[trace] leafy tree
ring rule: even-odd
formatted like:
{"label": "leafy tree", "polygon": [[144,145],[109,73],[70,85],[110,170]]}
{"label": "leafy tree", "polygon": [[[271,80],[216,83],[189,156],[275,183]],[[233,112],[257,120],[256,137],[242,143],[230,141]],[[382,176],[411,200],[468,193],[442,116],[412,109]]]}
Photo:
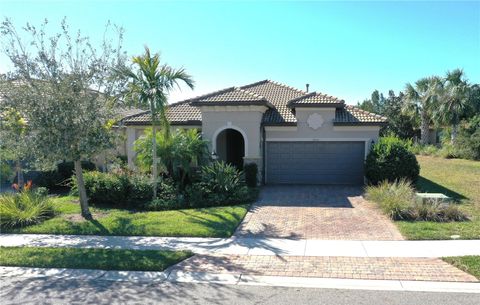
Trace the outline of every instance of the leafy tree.
{"label": "leafy tree", "polygon": [[423,78],[417,81],[414,86],[408,82],[405,88],[404,110],[409,111],[413,111],[419,114],[420,118],[421,140],[421,144],[428,144],[428,133],[431,120],[432,108],[435,106],[442,94],[443,86],[442,80],[436,76],[431,77]]}
{"label": "leafy tree", "polygon": [[[157,53],[152,56],[148,47],[145,47],[145,54],[133,57],[132,61],[135,67],[133,69],[125,67],[116,70],[117,74],[126,78],[129,82],[124,90],[123,95],[127,103],[142,108],[147,108],[150,110],[152,125],[152,155],[157,157],[156,131],[159,120],[163,128],[163,132],[168,136],[169,130],[170,129],[166,115],[167,99],[168,94],[175,86],[179,87],[179,82],[181,81],[191,88],[194,89],[194,82],[191,76],[182,68],[177,70],[166,64],[160,64],[160,55]],[[152,163],[153,197],[156,198],[156,184],[158,173],[158,159],[155,157]]]}
{"label": "leafy tree", "polygon": [[29,156],[30,151],[28,145],[30,136],[27,124],[25,120],[18,111],[12,108],[1,109],[2,116],[0,134],[1,141],[0,144],[0,160],[11,160],[15,162],[15,170],[17,177],[17,181],[19,189],[22,189],[24,185],[23,167],[23,163]]}
{"label": "leafy tree", "polygon": [[445,124],[452,124],[451,141],[453,145],[457,136],[460,119],[465,110],[468,108],[470,100],[470,86],[465,78],[464,72],[460,69],[457,69],[452,71],[447,72],[445,79],[444,91],[442,97],[438,102],[438,107],[435,108],[434,115],[438,122]]}
{"label": "leafy tree", "polygon": [[[0,27],[2,47],[5,54],[11,61],[14,69],[7,75],[7,80],[0,82],[0,90],[5,95],[1,106],[11,107],[18,111],[27,122],[32,134],[31,146],[37,162],[45,168],[51,168],[61,160],[73,161],[78,185],[82,217],[91,219],[80,160],[92,158],[108,148],[112,147],[114,134],[111,129],[114,116],[114,101],[108,98],[117,92],[119,83],[111,78],[113,68],[123,65],[125,57],[121,49],[123,31],[117,28],[117,39],[106,39],[112,29],[108,24],[98,52],[88,37],[78,32],[73,38],[65,19],[61,22],[61,30],[52,36],[47,36],[46,28],[48,23],[46,19],[38,28],[28,23],[23,29],[25,33],[20,35],[10,20],[5,18]],[[12,86],[12,80],[17,81]]]}
{"label": "leafy tree", "polygon": [[357,106],[362,109],[366,111],[378,114],[382,114],[385,103],[385,99],[382,93],[381,94],[378,90],[374,90],[371,95],[371,98],[369,99],[364,100],[362,103],[358,103]]}
{"label": "leafy tree", "polygon": [[385,100],[382,111],[381,110],[380,114],[388,118],[388,125],[381,129],[380,133],[382,137],[383,136],[394,134],[402,139],[411,139],[414,137],[417,124],[416,116],[410,113],[406,113],[402,111],[404,95],[401,91],[398,96],[397,96],[393,90],[389,90],[388,96]]}
{"label": "leafy tree", "polygon": [[[157,155],[159,158],[162,171],[166,173],[179,183],[180,188],[184,188],[187,179],[191,174],[192,165],[196,166],[205,162],[209,156],[208,153],[207,142],[201,138],[201,134],[195,129],[188,129],[186,130],[180,129],[172,134],[168,134],[163,132],[156,134]],[[135,141],[134,148],[137,154],[137,162],[141,169],[148,172],[152,167],[153,162],[151,145],[153,135],[152,128],[148,128],[145,132],[144,136]]]}

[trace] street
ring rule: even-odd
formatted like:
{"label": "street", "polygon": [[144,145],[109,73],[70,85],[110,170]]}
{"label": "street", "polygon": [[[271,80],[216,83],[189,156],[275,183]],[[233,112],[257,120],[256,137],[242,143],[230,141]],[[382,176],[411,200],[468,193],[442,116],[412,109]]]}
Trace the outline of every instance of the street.
{"label": "street", "polygon": [[327,289],[292,288],[278,287],[229,285],[204,284],[192,283],[172,283],[168,282],[154,283],[115,282],[100,280],[89,281],[60,278],[10,278],[2,277],[1,283],[0,305],[15,304],[110,304],[212,304],[313,304],[356,304],[381,305],[392,304],[453,305],[458,304],[467,305],[480,304],[480,294],[413,292]]}

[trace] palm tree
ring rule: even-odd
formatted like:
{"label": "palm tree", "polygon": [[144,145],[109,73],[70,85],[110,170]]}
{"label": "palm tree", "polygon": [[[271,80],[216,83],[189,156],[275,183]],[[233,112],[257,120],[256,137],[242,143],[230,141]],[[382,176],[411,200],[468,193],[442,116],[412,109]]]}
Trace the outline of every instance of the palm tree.
{"label": "palm tree", "polygon": [[129,82],[123,95],[127,102],[140,108],[149,108],[151,114],[152,130],[152,139],[153,161],[152,167],[153,197],[156,198],[156,188],[158,172],[157,163],[158,165],[156,138],[156,131],[157,123],[160,121],[163,130],[168,136],[169,132],[169,125],[166,115],[167,99],[168,93],[176,87],[180,88],[179,81],[183,82],[192,89],[194,88],[194,82],[192,78],[183,68],[175,69],[166,64],[160,64],[160,55],[157,53],[152,56],[148,47],[146,45],[144,55],[133,57],[132,61],[135,67],[135,70],[125,67],[116,71],[116,72],[127,78]]}
{"label": "palm tree", "polygon": [[421,138],[420,140],[421,144],[428,144],[428,134],[431,117],[432,109],[442,94],[443,86],[441,79],[435,75],[431,77],[423,78],[417,81],[414,86],[409,83],[406,84],[404,100],[405,101],[404,110],[409,110],[413,109],[415,112],[420,114],[421,126]]}
{"label": "palm tree", "polygon": [[454,145],[457,135],[460,118],[464,111],[468,107],[470,100],[470,86],[465,78],[464,72],[460,69],[456,69],[448,72],[445,78],[445,88],[443,97],[438,107],[435,112],[436,117],[439,122],[453,125],[452,126],[451,141]]}

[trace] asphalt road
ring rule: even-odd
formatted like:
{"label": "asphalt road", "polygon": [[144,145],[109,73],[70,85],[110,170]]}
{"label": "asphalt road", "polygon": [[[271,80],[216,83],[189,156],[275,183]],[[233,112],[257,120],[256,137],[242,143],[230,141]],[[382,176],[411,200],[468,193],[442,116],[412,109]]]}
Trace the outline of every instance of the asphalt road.
{"label": "asphalt road", "polygon": [[453,305],[458,304],[467,305],[480,304],[480,294],[409,292],[355,290],[320,289],[224,285],[184,283],[149,283],[113,282],[97,280],[93,281],[66,279],[32,279],[8,278],[2,277],[0,281],[0,305],[15,304],[110,304],[216,304],[272,304],[276,305],[285,304],[313,304],[317,305],[326,304],[332,305],[337,304],[365,304],[372,305],[405,304],[440,305],[444,304]]}

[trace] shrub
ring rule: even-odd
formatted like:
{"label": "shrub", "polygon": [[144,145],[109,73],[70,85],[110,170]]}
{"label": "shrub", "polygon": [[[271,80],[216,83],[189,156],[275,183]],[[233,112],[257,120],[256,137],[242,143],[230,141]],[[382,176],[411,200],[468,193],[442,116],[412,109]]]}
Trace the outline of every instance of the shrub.
{"label": "shrub", "polygon": [[[93,171],[94,172],[85,172],[83,175],[87,196],[91,204],[98,205],[103,205],[124,207],[127,206],[128,179],[124,176]],[[76,177],[72,176],[74,184],[72,188],[73,193],[77,193]]]}
{"label": "shrub", "polygon": [[414,199],[415,194],[411,185],[408,181],[403,179],[392,183],[385,181],[382,182],[376,186],[367,186],[366,191],[366,195],[367,199],[377,203],[385,214],[386,214],[391,218],[397,220],[410,218],[410,206]]}
{"label": "shrub", "polygon": [[188,204],[192,207],[198,207],[213,206],[237,204],[249,202],[255,198],[256,191],[248,188],[241,180],[241,172],[234,167],[223,162],[213,162],[212,164],[201,167],[200,181],[187,186],[185,193]]}
{"label": "shrub", "polygon": [[13,194],[5,194],[0,196],[0,227],[7,227],[9,228],[26,226],[38,223],[54,216],[55,212],[53,202],[48,197],[40,195],[31,191],[22,191],[24,192]]}
{"label": "shrub", "polygon": [[457,221],[465,221],[469,219],[458,207],[452,204],[445,204],[439,201],[432,200],[424,202],[421,200],[417,200],[414,190],[408,181],[404,180],[391,183],[385,181],[376,186],[368,186],[366,189],[366,195],[367,199],[377,203],[384,213],[392,219],[397,220],[426,221],[442,222]]}
{"label": "shrub", "polygon": [[184,208],[187,207],[183,199],[182,201],[182,196],[178,194],[178,191],[172,179],[165,179],[159,183],[158,188],[157,198],[151,201],[151,196],[149,197],[147,202],[143,205],[146,210],[153,210],[157,211],[164,210],[168,210]]}
{"label": "shrub", "polygon": [[258,171],[258,167],[256,163],[247,163],[249,164],[245,164],[243,170],[244,170],[245,178],[245,182],[248,187],[256,187],[258,182],[257,177]]}
{"label": "shrub", "polygon": [[392,182],[401,179],[407,179],[414,182],[418,179],[420,168],[415,156],[410,150],[411,142],[405,141],[393,136],[380,138],[378,142],[373,145],[371,150],[367,157],[365,166],[366,176],[370,183],[375,184],[385,180]]}
{"label": "shrub", "polygon": [[480,114],[475,116],[468,121],[462,123],[459,132],[456,142],[456,145],[458,149],[459,155],[462,158],[474,160],[480,160]]}
{"label": "shrub", "polygon": [[47,197],[48,195],[48,189],[45,187],[37,187],[35,188],[34,188],[33,192],[38,195],[40,196]]}
{"label": "shrub", "polygon": [[[190,179],[191,180],[192,169],[200,164],[204,164],[209,157],[207,143],[202,137],[200,133],[195,129],[190,129],[186,130],[180,129],[172,133],[158,132],[156,135],[157,153],[160,161],[160,172],[166,173],[178,183],[182,190]],[[152,130],[149,128],[145,130],[145,135],[134,142],[134,149],[137,154],[136,161],[139,168],[146,172],[150,172],[152,165]]]}
{"label": "shrub", "polygon": [[[32,179],[35,185],[48,188],[50,190],[56,190],[68,187],[70,178],[74,172],[74,167],[73,162],[60,162],[55,170],[38,172]],[[92,171],[96,169],[95,164],[89,161],[81,161],[82,167],[85,171]]]}
{"label": "shrub", "polygon": [[[174,206],[174,203],[165,204],[161,204],[162,200],[170,202],[177,200],[177,191],[172,180],[166,179],[158,183],[157,189],[158,195],[158,199],[156,204],[149,205],[153,195],[152,186],[149,176],[133,174],[127,172],[105,173],[94,171],[84,173],[84,180],[88,198],[90,203],[94,205],[102,205],[126,208],[139,209],[151,209],[153,210],[164,209],[159,206]],[[76,179],[72,176],[72,193],[77,195]]]}

